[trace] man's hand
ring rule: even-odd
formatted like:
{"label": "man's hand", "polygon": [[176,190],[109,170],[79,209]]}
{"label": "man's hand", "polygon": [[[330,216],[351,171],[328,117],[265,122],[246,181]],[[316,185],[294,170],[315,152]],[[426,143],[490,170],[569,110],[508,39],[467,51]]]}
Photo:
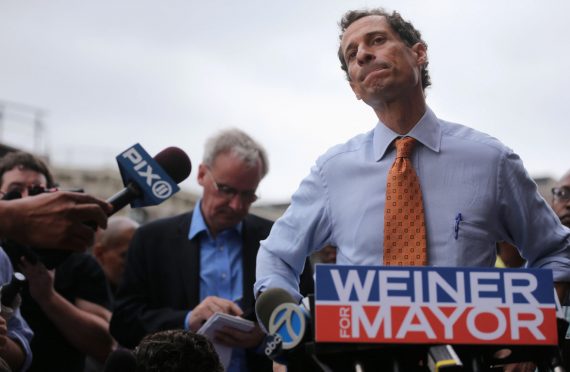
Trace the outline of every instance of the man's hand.
{"label": "man's hand", "polygon": [[54,287],[54,270],[47,270],[43,263],[31,264],[22,257],[20,263],[21,270],[28,280],[30,294],[40,307],[43,312],[70,344],[82,352],[95,358],[101,362],[105,361],[113,346],[113,341],[109,331],[109,325],[110,313],[100,306],[85,300],[77,298],[73,304],[59,294]]}
{"label": "man's hand", "polygon": [[214,296],[208,296],[197,306],[192,310],[189,321],[190,330],[197,331],[214,313],[218,312],[240,316],[243,312],[239,307],[239,306],[232,301]]}
{"label": "man's hand", "polygon": [[23,256],[20,261],[20,269],[28,281],[30,294],[33,299],[40,305],[47,303],[54,294],[55,290],[53,285],[54,279],[54,270],[48,271],[44,264],[40,262],[33,264],[29,263]]}
{"label": "man's hand", "polygon": [[246,332],[238,330],[233,328],[225,327],[221,330],[217,332],[215,339],[219,342],[231,347],[248,348],[255,347],[260,344],[265,334],[257,324],[253,330]]}
{"label": "man's hand", "polygon": [[28,245],[38,248],[46,248],[84,250],[92,244],[96,226],[106,228],[107,217],[112,211],[112,207],[109,203],[86,194],[70,192],[59,191],[50,193],[46,193],[27,198],[0,202],[0,236],[12,239],[21,244]]}
{"label": "man's hand", "polygon": [[273,362],[273,372],[287,372],[287,366],[282,364],[276,363],[278,362]]}

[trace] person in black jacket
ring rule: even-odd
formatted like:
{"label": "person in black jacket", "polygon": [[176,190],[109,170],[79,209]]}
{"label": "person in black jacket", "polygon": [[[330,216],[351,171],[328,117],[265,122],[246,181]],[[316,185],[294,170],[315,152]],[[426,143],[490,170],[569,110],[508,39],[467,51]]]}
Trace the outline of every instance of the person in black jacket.
{"label": "person in black jacket", "polygon": [[[154,221],[138,229],[129,248],[124,276],[118,290],[111,325],[111,333],[122,346],[131,348],[136,346],[145,335],[161,330],[182,328],[196,331],[216,312],[240,315],[255,320],[253,286],[255,280],[256,258],[260,240],[267,238],[273,222],[248,213],[250,205],[257,199],[256,192],[259,183],[268,171],[268,160],[264,149],[243,131],[231,129],[219,133],[207,142],[203,161],[198,170],[198,182],[203,188],[203,195],[193,211],[177,216]],[[271,371],[271,362],[257,350],[265,335],[257,325],[253,332],[229,331],[218,333],[217,341],[233,347],[231,359],[227,371]],[[312,292],[312,277],[309,264],[300,280],[306,284],[305,293]]]}

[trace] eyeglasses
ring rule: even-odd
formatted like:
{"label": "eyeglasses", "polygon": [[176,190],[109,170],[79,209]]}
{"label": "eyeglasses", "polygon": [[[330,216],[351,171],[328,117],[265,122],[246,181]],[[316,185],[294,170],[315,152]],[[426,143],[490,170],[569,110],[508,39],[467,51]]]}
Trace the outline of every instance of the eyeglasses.
{"label": "eyeglasses", "polygon": [[570,187],[564,186],[565,187],[554,188],[553,187],[551,191],[554,199],[560,201],[566,201],[570,200]]}
{"label": "eyeglasses", "polygon": [[30,185],[26,186],[21,184],[15,184],[10,186],[6,192],[0,192],[0,196],[4,197],[8,194],[9,198],[20,198],[25,195],[28,196],[33,196],[38,195],[47,191],[46,187],[39,185]]}
{"label": "eyeglasses", "polygon": [[240,199],[244,202],[248,204],[255,202],[258,198],[254,191],[239,191],[233,187],[218,183],[215,179],[210,170],[208,168],[208,173],[213,181],[212,183],[214,187],[218,193],[220,195],[227,200],[231,200],[237,195],[239,195]]}

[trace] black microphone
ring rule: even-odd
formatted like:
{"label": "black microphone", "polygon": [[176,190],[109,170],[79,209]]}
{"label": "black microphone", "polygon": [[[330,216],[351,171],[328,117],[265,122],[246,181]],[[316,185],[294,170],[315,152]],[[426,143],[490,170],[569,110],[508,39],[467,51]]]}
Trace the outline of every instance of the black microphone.
{"label": "black microphone", "polygon": [[132,351],[125,349],[116,349],[109,355],[104,365],[103,372],[136,372],[136,359]]}
{"label": "black microphone", "polygon": [[255,303],[255,311],[258,319],[268,332],[269,328],[269,324],[272,313],[279,305],[286,303],[291,303],[296,305],[297,303],[291,294],[282,288],[270,288],[260,294]]}
{"label": "black microphone", "polygon": [[1,287],[0,292],[1,304],[5,307],[14,308],[15,302],[17,296],[20,292],[26,279],[23,273],[15,272],[12,277],[11,281],[7,284]]}
{"label": "black microphone", "polygon": [[304,305],[299,305],[292,295],[282,288],[271,288],[260,294],[256,302],[255,307],[257,317],[267,333],[263,352],[271,359],[279,363],[287,365],[287,370],[291,372],[311,370],[320,370],[318,358],[307,351],[307,346],[311,341],[312,336],[310,315]]}
{"label": "black microphone", "polygon": [[[189,157],[182,149],[175,147],[168,147],[157,154],[154,159],[159,165],[169,176],[177,184],[186,179],[191,174],[191,163]],[[113,211],[108,215],[110,216],[133,201],[143,196],[143,192],[139,186],[133,182],[129,182],[125,188],[109,198],[106,201],[113,205]]]}

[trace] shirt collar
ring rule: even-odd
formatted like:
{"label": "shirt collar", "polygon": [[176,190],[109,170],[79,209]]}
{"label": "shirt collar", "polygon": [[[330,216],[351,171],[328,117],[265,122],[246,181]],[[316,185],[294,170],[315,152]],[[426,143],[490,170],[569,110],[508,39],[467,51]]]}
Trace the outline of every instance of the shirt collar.
{"label": "shirt collar", "polygon": [[[441,143],[441,128],[438,119],[430,108],[426,106],[426,112],[418,122],[407,135],[414,138],[426,147],[435,152],[439,152]],[[378,161],[382,159],[391,143],[401,135],[393,131],[380,121],[379,121],[374,130],[373,136],[373,140],[375,159]]]}
{"label": "shirt collar", "polygon": [[[191,240],[199,234],[203,232],[207,234],[211,239],[212,237],[201,211],[201,198],[196,204],[193,212],[188,236],[189,240]],[[222,233],[229,231],[234,231],[238,234],[241,235],[243,227],[243,221],[241,221],[236,225],[221,232]]]}

